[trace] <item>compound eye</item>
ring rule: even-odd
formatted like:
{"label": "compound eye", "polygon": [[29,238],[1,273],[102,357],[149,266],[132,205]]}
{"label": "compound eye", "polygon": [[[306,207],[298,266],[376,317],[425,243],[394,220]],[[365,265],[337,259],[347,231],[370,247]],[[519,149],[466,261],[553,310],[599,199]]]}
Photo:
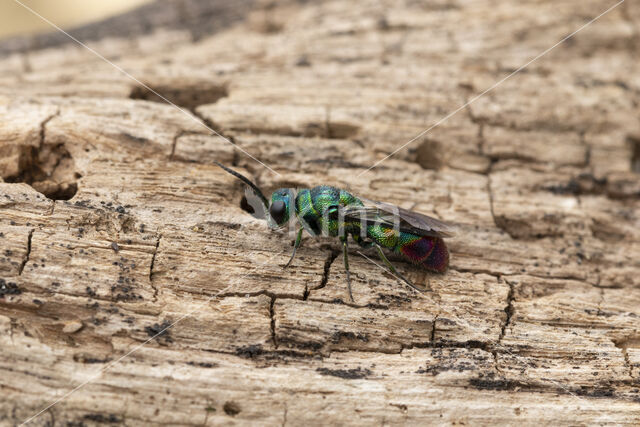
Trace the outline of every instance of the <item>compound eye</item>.
{"label": "compound eye", "polygon": [[276,200],[278,201],[273,202],[270,208],[270,215],[277,224],[280,224],[285,220],[286,208],[284,201],[280,200]]}

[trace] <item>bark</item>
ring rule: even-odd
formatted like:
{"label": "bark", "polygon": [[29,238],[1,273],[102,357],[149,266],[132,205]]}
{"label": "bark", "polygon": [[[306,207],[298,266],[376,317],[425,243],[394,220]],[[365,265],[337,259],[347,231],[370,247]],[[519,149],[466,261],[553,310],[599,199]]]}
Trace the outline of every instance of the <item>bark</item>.
{"label": "bark", "polygon": [[[363,175],[366,169],[614,4],[603,1],[528,2],[261,2],[248,11],[244,1],[232,13],[243,18],[194,39],[191,29],[150,18],[153,31],[122,35],[109,33],[91,40],[90,46],[139,80],[132,80],[82,47],[73,44],[13,51],[0,60],[0,356],[0,425],[19,424],[62,397],[60,401],[33,420],[33,425],[159,424],[509,424],[532,425],[637,424],[640,420],[640,76],[639,52],[640,8],[628,1]],[[291,236],[273,231],[242,208],[243,185],[215,165],[214,160],[231,166],[255,180],[268,194],[277,187],[306,188],[325,183],[456,223],[459,233],[447,241],[451,251],[451,267],[445,275],[430,274],[394,258],[398,270],[428,291],[415,293],[350,247],[354,302],[349,301],[339,242],[306,236],[290,269],[282,270],[291,252]],[[245,151],[278,172],[278,176],[245,155]],[[168,105],[152,89],[184,109]]]}

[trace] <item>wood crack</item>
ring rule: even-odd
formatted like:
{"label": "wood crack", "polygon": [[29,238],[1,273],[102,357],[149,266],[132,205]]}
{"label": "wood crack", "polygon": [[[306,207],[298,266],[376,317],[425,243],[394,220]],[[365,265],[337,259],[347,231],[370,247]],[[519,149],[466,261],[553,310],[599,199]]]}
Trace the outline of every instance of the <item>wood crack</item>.
{"label": "wood crack", "polygon": [[60,110],[58,108],[55,113],[47,117],[40,125],[40,130],[39,137],[40,139],[39,144],[40,150],[44,144],[46,140],[46,126],[52,119],[56,117],[60,114]]}
{"label": "wood crack", "polygon": [[30,258],[30,255],[32,247],[32,237],[35,229],[31,229],[29,232],[27,240],[27,250],[22,262],[21,263],[18,269],[18,275],[20,275],[23,273],[24,269]]}
{"label": "wood crack", "polygon": [[270,322],[271,336],[274,347],[277,351],[278,347],[278,344],[276,332],[276,328],[275,309],[274,307],[276,298],[272,296],[270,303],[269,310],[270,318]]}
{"label": "wood crack", "polygon": [[214,294],[213,296],[221,299],[235,297],[247,297],[266,296],[273,299],[281,299],[302,300],[301,296],[294,294],[275,293],[267,290],[262,290],[254,292],[229,292],[221,294]]}
{"label": "wood crack", "polygon": [[619,340],[612,340],[614,345],[621,350],[626,365],[628,369],[628,376],[633,380],[635,379],[633,375],[633,364],[632,364],[627,350],[629,338]]}
{"label": "wood crack", "polygon": [[506,314],[505,322],[503,323],[499,337],[497,343],[499,345],[504,337],[507,329],[510,325],[511,320],[515,310],[513,305],[514,297],[514,284],[506,280],[505,281],[509,287],[509,291],[507,297],[507,301],[504,310]]}
{"label": "wood crack", "polygon": [[305,285],[305,290],[303,300],[307,300],[311,292],[317,290],[321,289],[325,287],[328,281],[329,273],[331,265],[341,252],[332,249],[329,253],[325,261],[322,278],[319,286],[312,289],[309,289],[307,285]]}
{"label": "wood crack", "polygon": [[492,182],[490,173],[491,171],[491,166],[489,170],[487,173],[487,183],[486,190],[488,194],[490,210],[491,214],[494,224],[497,228],[506,232],[499,224],[499,221],[496,220],[496,217],[494,209],[494,199],[492,191],[492,186],[491,188]]}
{"label": "wood crack", "polygon": [[182,131],[177,132],[173,139],[170,153],[169,157],[169,161],[173,161],[175,156],[176,148],[178,141],[179,138],[183,135],[184,135],[184,131],[180,130]]}
{"label": "wood crack", "polygon": [[[375,352],[386,354],[400,354],[405,350],[431,348],[429,347],[440,349],[479,349],[489,353],[492,353],[496,351],[493,343],[489,342],[475,340],[461,341],[439,340],[440,341],[420,342],[415,342],[406,344],[400,343],[400,350],[396,351],[387,349],[377,349],[373,348],[365,349],[358,349],[332,350],[332,352],[348,352],[352,351],[357,352],[364,352],[368,353]],[[435,335],[435,329],[432,329],[433,334]]]}
{"label": "wood crack", "polygon": [[283,414],[283,418],[281,426],[284,427],[285,427],[287,422],[287,418],[288,408],[286,402],[284,402]]}
{"label": "wood crack", "polygon": [[149,280],[150,284],[153,281],[154,269],[155,262],[159,246],[162,236],[163,235],[159,235],[156,241],[155,246],[150,264],[149,273],[148,278],[149,276]]}
{"label": "wood crack", "polygon": [[436,325],[439,314],[437,314],[434,318],[432,322],[432,328],[430,336],[430,340],[433,345],[435,343]]}
{"label": "wood crack", "polygon": [[[246,155],[247,152],[238,144],[236,142],[233,136],[225,134],[217,125],[194,109],[193,114],[199,121],[211,129],[206,129],[206,134],[220,138],[227,143],[231,144],[234,149],[233,151],[234,153],[240,149]],[[233,166],[237,166],[237,164],[233,164]]]}
{"label": "wood crack", "polygon": [[160,242],[162,235],[160,234],[157,239],[150,264],[148,279],[149,279],[149,283],[153,290],[153,302],[157,301],[158,291],[158,287],[153,284],[154,270],[155,263]]}

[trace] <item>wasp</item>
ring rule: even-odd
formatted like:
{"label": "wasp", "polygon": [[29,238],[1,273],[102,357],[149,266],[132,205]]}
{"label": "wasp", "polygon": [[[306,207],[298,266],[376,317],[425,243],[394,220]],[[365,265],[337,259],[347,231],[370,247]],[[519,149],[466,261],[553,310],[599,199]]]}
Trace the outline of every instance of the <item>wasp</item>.
{"label": "wasp", "polygon": [[322,185],[309,189],[279,188],[272,193],[270,201],[266,198],[258,186],[239,173],[217,162],[215,163],[223,169],[240,180],[248,186],[246,193],[247,201],[254,211],[254,216],[266,220],[272,229],[283,229],[295,217],[298,228],[291,257],[284,267],[288,267],[294,259],[297,250],[301,245],[303,230],[314,236],[338,237],[341,241],[349,295],[353,302],[348,257],[348,244],[347,239],[349,235],[362,248],[375,248],[379,257],[392,274],[417,291],[423,291],[398,272],[386,256],[382,248],[389,250],[403,257],[412,263],[432,272],[445,273],[449,263],[449,252],[443,238],[450,237],[455,233],[453,227],[437,219],[390,204],[357,197],[345,190],[330,186]]}

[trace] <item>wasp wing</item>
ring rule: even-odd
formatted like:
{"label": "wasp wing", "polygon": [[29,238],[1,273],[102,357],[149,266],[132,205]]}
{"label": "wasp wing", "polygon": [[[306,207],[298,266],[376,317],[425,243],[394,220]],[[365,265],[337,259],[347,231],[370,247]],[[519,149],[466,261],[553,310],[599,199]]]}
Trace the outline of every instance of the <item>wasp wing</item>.
{"label": "wasp wing", "polygon": [[400,231],[406,232],[422,236],[446,237],[450,237],[455,234],[455,230],[452,226],[434,218],[387,203],[361,199],[365,206],[352,205],[344,207],[344,213],[345,219],[354,220],[356,221],[361,220],[372,223],[377,223],[394,227],[399,226]]}
{"label": "wasp wing", "polygon": [[372,204],[382,210],[389,213],[394,214],[398,212],[401,219],[415,228],[438,233],[439,237],[451,237],[456,234],[456,229],[451,225],[432,217],[396,206],[388,203],[373,201],[366,199],[361,199],[365,203]]}

